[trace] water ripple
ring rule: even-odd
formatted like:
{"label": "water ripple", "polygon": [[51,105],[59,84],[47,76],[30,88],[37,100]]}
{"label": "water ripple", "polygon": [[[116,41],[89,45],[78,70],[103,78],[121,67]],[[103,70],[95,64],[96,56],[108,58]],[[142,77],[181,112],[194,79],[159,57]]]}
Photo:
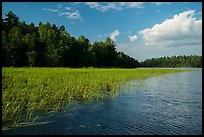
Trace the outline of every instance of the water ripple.
{"label": "water ripple", "polygon": [[121,88],[121,94],[116,98],[109,97],[102,101],[94,101],[84,104],[74,104],[69,108],[67,112],[56,113],[52,112],[53,115],[46,119],[49,121],[53,120],[56,122],[45,125],[41,125],[30,127],[25,127],[2,132],[4,134],[50,134],[95,135],[167,135],[202,135],[202,84],[202,73],[194,72],[186,72],[184,73],[180,73],[172,74],[161,77],[155,77],[143,81],[142,85],[145,85],[145,92],[142,88],[136,90],[142,90],[139,92],[135,92],[135,84],[126,91],[125,88]]}

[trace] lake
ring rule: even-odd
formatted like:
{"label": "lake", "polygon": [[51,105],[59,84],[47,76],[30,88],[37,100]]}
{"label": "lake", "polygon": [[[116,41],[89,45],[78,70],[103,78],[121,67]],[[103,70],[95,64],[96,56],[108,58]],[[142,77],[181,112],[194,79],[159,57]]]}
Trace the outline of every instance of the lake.
{"label": "lake", "polygon": [[15,129],[2,131],[2,134],[25,134],[27,135],[32,134],[43,135],[45,134],[50,135],[54,134],[89,135],[129,135],[127,134],[136,135],[198,135],[202,135],[202,69],[201,71],[191,72],[186,72],[167,74],[162,76],[149,78],[142,81],[131,81],[129,86],[122,86],[118,95],[106,98],[105,100],[83,103],[73,102],[67,109],[67,111],[59,112],[51,112],[44,117],[35,120],[39,122],[48,121],[47,125],[45,124],[27,127],[22,127]]}

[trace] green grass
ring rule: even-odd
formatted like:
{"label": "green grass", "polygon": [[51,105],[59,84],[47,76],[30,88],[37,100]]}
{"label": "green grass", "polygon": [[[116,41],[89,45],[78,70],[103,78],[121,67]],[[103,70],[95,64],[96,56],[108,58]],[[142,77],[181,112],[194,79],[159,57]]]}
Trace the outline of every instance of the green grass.
{"label": "green grass", "polygon": [[69,103],[74,100],[82,102],[91,100],[92,99],[103,99],[107,96],[112,96],[117,94],[121,85],[133,79],[140,80],[150,77],[162,75],[168,73],[183,72],[184,70],[153,69],[109,69],[87,68],[78,69],[64,68],[2,68],[2,126],[5,127],[13,126],[14,127],[19,125],[18,123],[26,122],[26,120],[35,120],[37,112],[47,112],[55,110],[59,110],[65,105]]}

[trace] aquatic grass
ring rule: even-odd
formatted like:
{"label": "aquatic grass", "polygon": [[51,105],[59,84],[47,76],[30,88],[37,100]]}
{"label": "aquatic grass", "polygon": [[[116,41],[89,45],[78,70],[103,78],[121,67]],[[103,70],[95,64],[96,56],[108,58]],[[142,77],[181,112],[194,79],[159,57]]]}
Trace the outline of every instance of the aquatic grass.
{"label": "aquatic grass", "polygon": [[85,102],[93,99],[100,100],[104,99],[108,96],[113,96],[117,95],[121,85],[126,85],[129,81],[134,80],[142,80],[149,77],[157,76],[169,73],[182,72],[187,70],[149,69],[121,69],[83,68],[78,69],[66,68],[2,68],[2,126],[5,127],[11,126],[18,127],[20,123],[26,119],[31,121],[35,118],[37,113],[43,112],[56,111],[60,111],[64,106],[73,101]]}

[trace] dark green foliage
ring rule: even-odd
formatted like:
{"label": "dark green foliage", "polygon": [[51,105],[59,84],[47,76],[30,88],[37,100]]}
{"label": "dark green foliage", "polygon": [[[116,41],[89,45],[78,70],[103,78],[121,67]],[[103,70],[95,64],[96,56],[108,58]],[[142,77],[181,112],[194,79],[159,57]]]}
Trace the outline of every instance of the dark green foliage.
{"label": "dark green foliage", "polygon": [[181,55],[179,56],[166,57],[156,58],[148,59],[140,63],[141,66],[144,67],[196,67],[201,68],[202,66],[202,56],[193,55],[187,56],[183,55],[183,56]]}
{"label": "dark green foliage", "polygon": [[44,24],[40,21],[37,27],[32,23],[29,25],[24,22],[26,21],[19,21],[19,19],[11,10],[6,14],[6,18],[2,20],[2,66],[10,66],[23,67],[27,66],[44,67],[113,67],[134,68],[139,66],[138,61],[128,56],[121,52],[117,52],[115,46],[117,45],[108,37],[105,42],[96,42],[92,45],[89,40],[83,36],[81,36],[77,39],[71,36],[65,29],[63,25],[59,27],[54,24],[51,24],[48,22]]}
{"label": "dark green foliage", "polygon": [[89,40],[83,36],[81,36],[77,39],[71,36],[65,29],[63,25],[59,27],[54,24],[51,24],[48,22],[44,24],[40,21],[37,27],[32,23],[29,25],[24,22],[26,21],[19,21],[19,19],[11,10],[6,14],[6,18],[2,20],[2,65],[7,67],[11,66],[20,67],[30,66],[41,67],[113,67],[130,68],[134,68],[139,66],[146,67],[202,67],[202,56],[179,56],[156,58],[148,59],[140,63],[133,58],[126,55],[122,52],[116,51],[116,44],[108,37],[105,42],[100,42],[96,41],[92,45]]}

